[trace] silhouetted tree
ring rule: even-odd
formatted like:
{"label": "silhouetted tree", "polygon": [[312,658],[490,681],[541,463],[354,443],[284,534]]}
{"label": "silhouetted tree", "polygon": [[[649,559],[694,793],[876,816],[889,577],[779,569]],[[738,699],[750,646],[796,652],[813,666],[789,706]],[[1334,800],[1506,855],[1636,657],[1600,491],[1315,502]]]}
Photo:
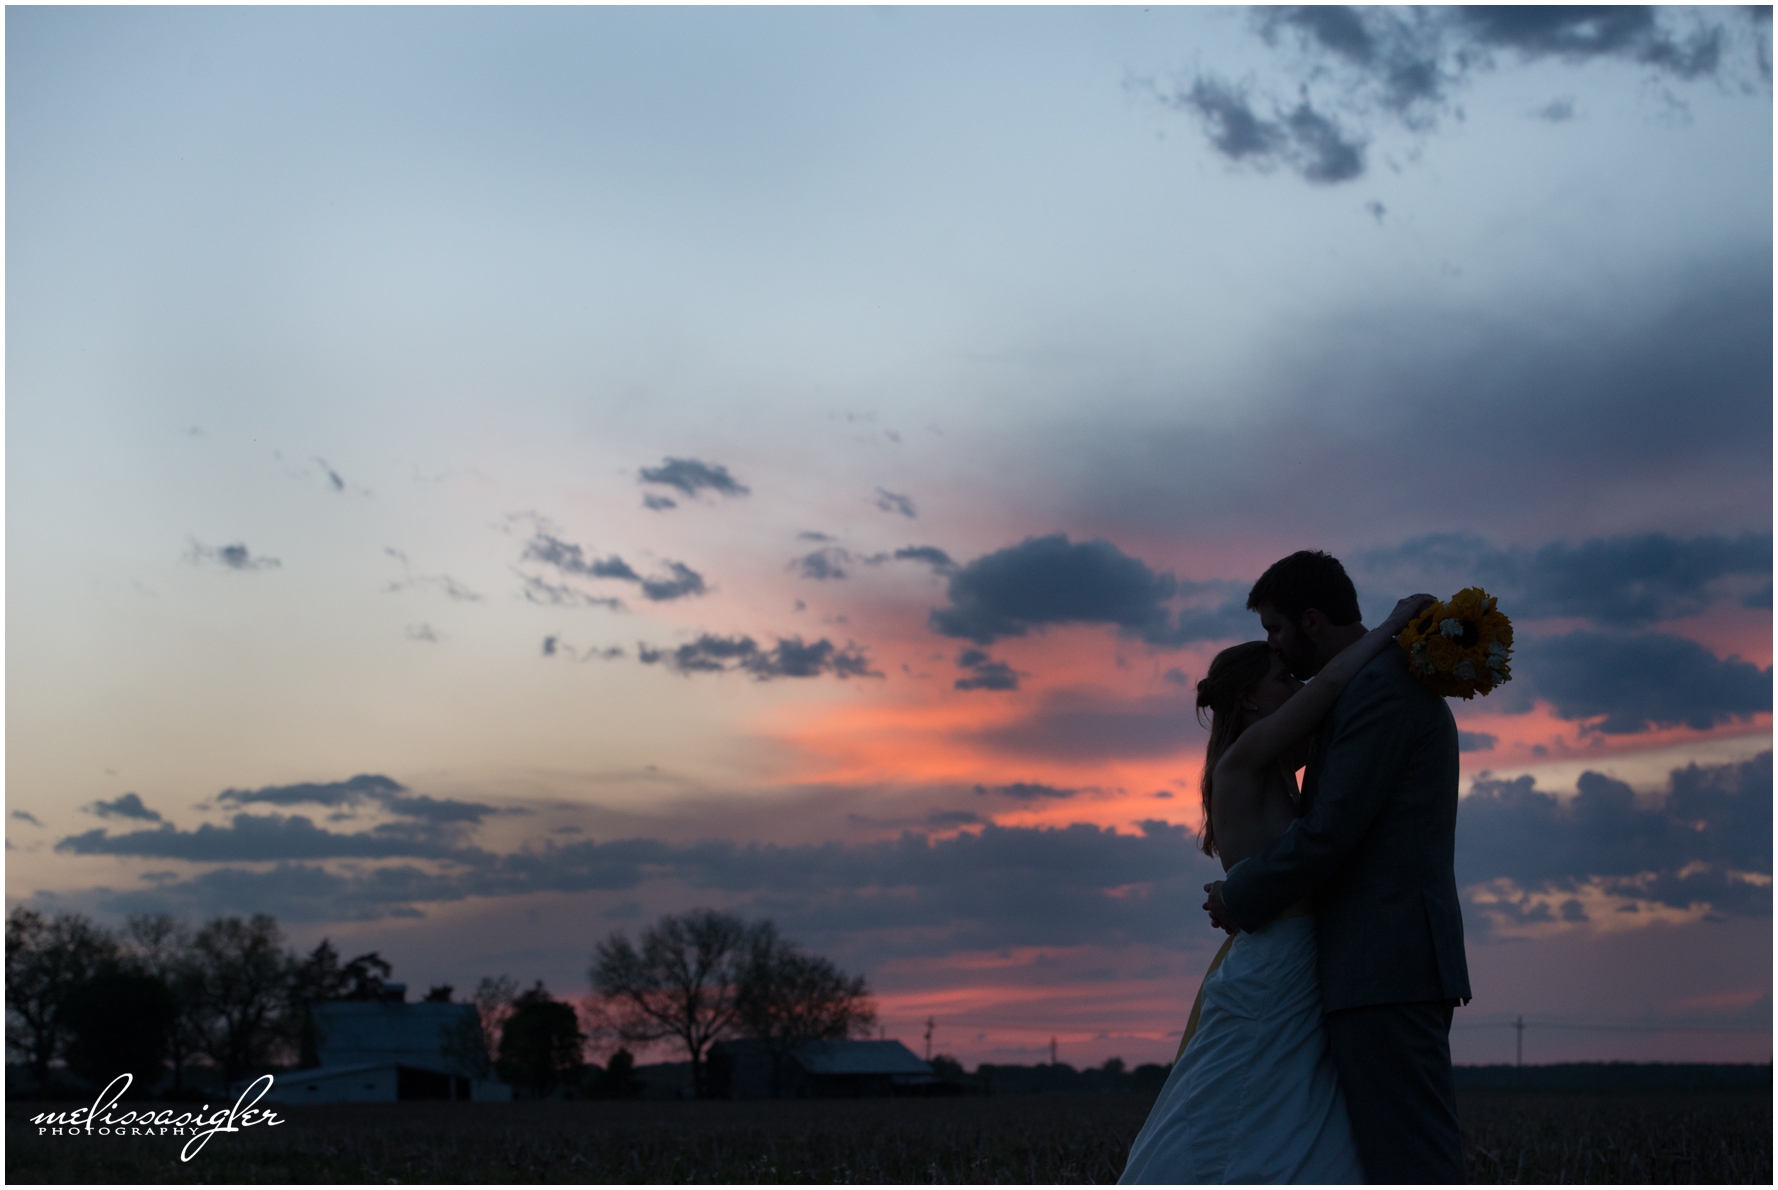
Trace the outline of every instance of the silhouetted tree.
{"label": "silhouetted tree", "polygon": [[596,999],[594,1006],[604,1025],[627,1042],[650,1042],[672,1037],[684,1044],[693,1066],[694,1086],[699,1097],[706,1093],[706,1051],[712,1042],[732,1032],[738,1024],[740,990],[749,962],[753,929],[736,916],[712,910],[697,910],[680,916],[668,915],[644,932],[639,950],[620,929],[597,945],[590,975]]}
{"label": "silhouetted tree", "polygon": [[451,1003],[454,989],[450,984],[431,986],[424,998],[424,1002],[433,1003]]}
{"label": "silhouetted tree", "polygon": [[192,953],[199,978],[198,993],[206,1017],[202,1051],[220,1067],[230,1082],[268,1064],[280,1045],[286,1043],[292,1030],[288,1014],[293,961],[281,948],[281,932],[274,918],[260,913],[246,921],[234,916],[216,918],[199,930],[193,940]]}
{"label": "silhouetted tree", "polygon": [[6,921],[6,969],[5,980],[8,1047],[22,1054],[39,1086],[47,1081],[50,1062],[61,1054],[70,1036],[66,1010],[69,992],[93,978],[103,965],[118,955],[115,938],[81,914],[65,913],[48,918],[36,910],[20,907],[8,913]]}
{"label": "silhouetted tree", "polygon": [[805,954],[793,944],[780,938],[770,922],[754,927],[737,1000],[740,1029],[749,1036],[765,1041],[773,1063],[774,1083],[780,1075],[787,1055],[801,1043],[815,1040],[844,1039],[859,1033],[867,1035],[877,1020],[863,976],[847,977],[827,958]]}
{"label": "silhouetted tree", "polygon": [[166,1056],[172,1067],[174,1093],[183,1090],[183,1071],[193,1056],[203,1051],[205,1012],[200,992],[201,976],[192,953],[190,932],[174,916],[166,914],[133,914],[128,920],[124,944],[134,966],[157,977],[171,993],[176,1011],[166,1037]]}
{"label": "silhouetted tree", "polygon": [[65,1058],[70,1069],[84,1079],[102,1086],[124,1072],[133,1075],[130,1093],[145,1093],[159,1081],[178,1011],[173,993],[159,977],[124,960],[106,962],[93,976],[69,989],[64,1010],[69,1037]]}
{"label": "silhouetted tree", "polygon": [[593,1097],[603,1099],[626,1099],[639,1097],[642,1091],[642,1082],[634,1075],[635,1065],[634,1057],[628,1049],[620,1048],[611,1055],[605,1067],[588,1080],[590,1093]]}
{"label": "silhouetted tree", "polygon": [[502,1030],[499,1047],[498,1072],[513,1086],[539,1096],[547,1095],[559,1085],[578,1084],[583,1065],[582,1050],[583,1038],[573,1006],[551,998],[540,980],[534,988],[517,997]]}
{"label": "silhouetted tree", "polygon": [[299,1065],[306,1068],[319,1065],[320,1036],[309,1008],[313,1003],[331,1000],[379,1000],[383,993],[386,979],[392,972],[391,965],[376,952],[363,953],[342,966],[337,949],[325,937],[307,957],[292,962],[286,1019],[297,1048]]}

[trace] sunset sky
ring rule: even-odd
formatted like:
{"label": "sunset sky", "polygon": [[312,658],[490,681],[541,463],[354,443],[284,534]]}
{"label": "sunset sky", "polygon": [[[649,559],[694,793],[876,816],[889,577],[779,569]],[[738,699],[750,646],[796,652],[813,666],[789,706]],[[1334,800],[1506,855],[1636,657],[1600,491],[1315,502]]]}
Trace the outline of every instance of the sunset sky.
{"label": "sunset sky", "polygon": [[1457,1062],[1510,1061],[1520,1013],[1527,1059],[1770,1060],[1772,1009],[1772,108],[1770,10],[1439,10],[10,8],[7,13],[7,901],[119,920],[129,912],[276,914],[292,946],[380,951],[414,990],[504,973],[578,998],[596,940],[699,905],[763,918],[871,983],[887,1035],[976,1062],[1125,1062],[1168,1061],[1218,936],[1197,906],[1220,866],[1195,850],[1202,746],[1191,690],[1218,649],[1262,635],[1244,595],[1270,561],[1304,547],[1343,558],[1373,624],[1404,593],[1484,585],[1516,623],[1515,681],[1489,699],[1452,704],[1466,745],[1457,855],[1474,995],[1451,1035]]}

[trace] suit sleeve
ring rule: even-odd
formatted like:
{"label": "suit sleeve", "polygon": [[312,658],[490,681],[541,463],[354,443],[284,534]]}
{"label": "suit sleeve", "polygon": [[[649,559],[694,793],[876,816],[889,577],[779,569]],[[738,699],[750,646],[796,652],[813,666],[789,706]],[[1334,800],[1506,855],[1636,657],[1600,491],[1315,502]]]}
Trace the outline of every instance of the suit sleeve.
{"label": "suit sleeve", "polygon": [[1256,929],[1268,923],[1287,907],[1306,897],[1338,870],[1366,833],[1386,799],[1411,743],[1412,719],[1405,690],[1381,667],[1373,665],[1345,692],[1351,709],[1336,705],[1328,747],[1310,812],[1264,849],[1231,867],[1221,893],[1230,918],[1244,929]]}

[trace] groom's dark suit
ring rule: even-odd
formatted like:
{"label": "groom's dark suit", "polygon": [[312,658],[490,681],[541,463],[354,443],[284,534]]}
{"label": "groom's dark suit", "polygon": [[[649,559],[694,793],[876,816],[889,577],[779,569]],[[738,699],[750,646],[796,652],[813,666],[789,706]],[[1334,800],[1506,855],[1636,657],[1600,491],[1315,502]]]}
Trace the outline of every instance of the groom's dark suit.
{"label": "groom's dark suit", "polygon": [[1448,706],[1411,676],[1404,651],[1390,647],[1353,678],[1318,731],[1302,795],[1303,815],[1277,841],[1230,869],[1221,894],[1228,918],[1244,928],[1259,928],[1305,896],[1314,903],[1318,925],[1320,982],[1329,1046],[1342,1080],[1362,1161],[1370,1182],[1465,1182],[1448,1043],[1451,1007],[1470,998],[1454,860],[1459,774],[1457,729]]}

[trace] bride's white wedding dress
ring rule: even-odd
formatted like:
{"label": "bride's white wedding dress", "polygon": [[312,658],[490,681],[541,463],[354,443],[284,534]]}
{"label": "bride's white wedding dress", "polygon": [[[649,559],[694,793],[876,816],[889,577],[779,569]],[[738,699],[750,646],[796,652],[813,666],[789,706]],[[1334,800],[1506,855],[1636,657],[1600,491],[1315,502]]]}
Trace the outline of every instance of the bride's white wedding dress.
{"label": "bride's white wedding dress", "polygon": [[1358,1183],[1364,1180],[1343,1096],[1324,1038],[1318,977],[1315,917],[1306,914],[1283,917],[1261,930],[1236,934],[1221,965],[1204,980],[1198,1027],[1167,1079],[1132,1149],[1119,1184],[1194,1183]]}

